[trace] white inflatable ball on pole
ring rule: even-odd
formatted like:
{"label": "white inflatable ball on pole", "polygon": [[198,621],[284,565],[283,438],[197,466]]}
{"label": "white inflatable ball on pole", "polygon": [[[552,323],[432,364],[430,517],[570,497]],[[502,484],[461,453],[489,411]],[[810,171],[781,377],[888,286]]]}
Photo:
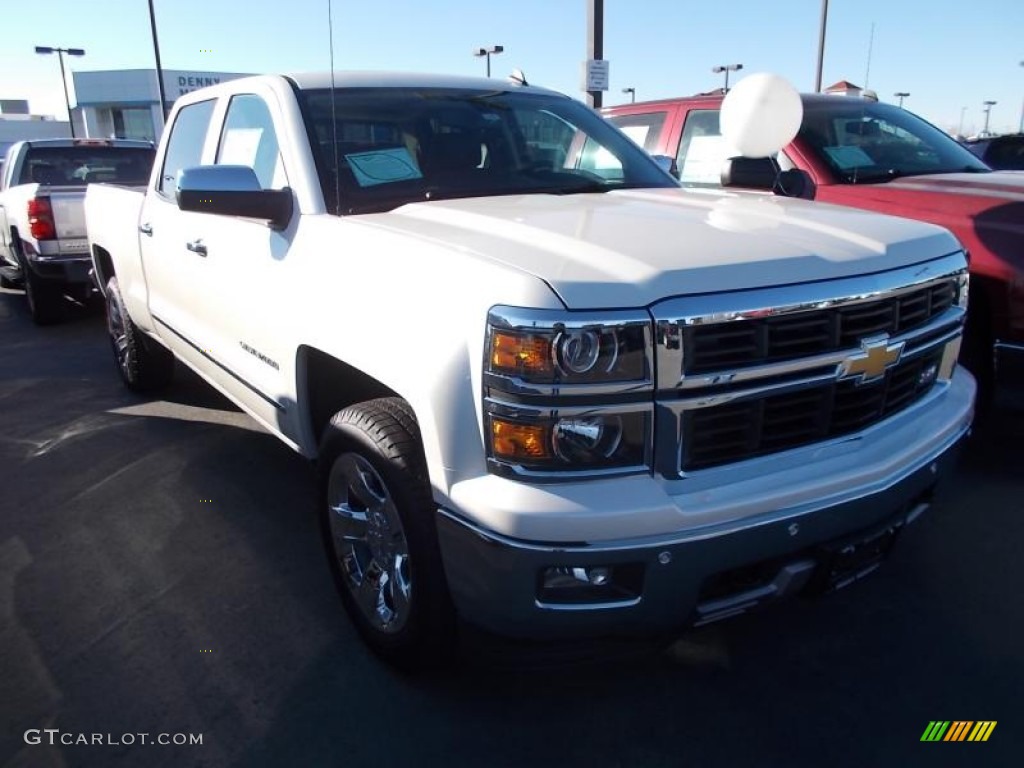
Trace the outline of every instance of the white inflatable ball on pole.
{"label": "white inflatable ball on pole", "polygon": [[753,158],[766,157],[774,155],[793,140],[799,130],[803,115],[803,108],[799,93],[788,81],[777,75],[765,73],[751,74],[741,81],[725,96],[720,113],[720,129],[727,142],[743,156]]}

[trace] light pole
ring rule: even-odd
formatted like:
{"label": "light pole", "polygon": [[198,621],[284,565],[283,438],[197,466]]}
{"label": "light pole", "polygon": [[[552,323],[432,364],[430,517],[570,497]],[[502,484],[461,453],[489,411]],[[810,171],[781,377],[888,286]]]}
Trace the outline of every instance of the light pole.
{"label": "light pole", "polygon": [[990,100],[983,101],[985,116],[985,121],[983,133],[984,136],[988,136],[989,132],[989,121],[991,109],[998,102]]}
{"label": "light pole", "polygon": [[899,98],[899,103],[898,105],[902,110],[903,106],[903,99],[912,95],[908,92],[897,92],[893,95]]}
{"label": "light pole", "polygon": [[63,54],[66,53],[70,56],[85,56],[85,50],[77,48],[66,48],[42,46],[35,46],[35,53],[45,55],[57,53],[59,58],[63,89],[71,134],[71,138],[75,138],[74,121],[71,111],[63,59]]}
{"label": "light pole", "polygon": [[493,53],[494,56],[503,52],[503,45],[495,45],[488,48],[482,47],[473,50],[473,55],[477,57],[486,57],[486,75],[489,79],[491,72],[490,58]]}
{"label": "light pole", "polygon": [[828,9],[828,0],[822,0],[822,8],[820,21],[819,40],[817,64],[815,83],[815,92],[821,92],[822,76],[827,21]]}
{"label": "light pole", "polygon": [[729,89],[729,72],[741,70],[743,68],[743,64],[732,64],[728,65],[714,66],[711,71],[716,74],[724,73],[725,77],[724,89],[724,93],[727,93]]}
{"label": "light pole", "polygon": [[965,113],[968,107],[964,106],[961,109],[960,120],[958,130],[958,136],[963,137],[963,128]]}
{"label": "light pole", "polygon": [[627,87],[622,89],[622,93],[626,93],[630,94],[631,100],[631,104],[635,103],[636,88],[632,87]]}
{"label": "light pole", "polygon": [[166,120],[168,112],[167,108],[163,77],[163,71],[161,61],[153,3],[153,0],[149,0],[149,12],[152,38],[155,57],[158,95],[160,102],[161,126],[161,131]]}
{"label": "light pole", "polygon": [[[1024,134],[1024,102],[1022,102],[1022,106],[1020,120],[1019,124],[1018,133]],[[1020,61],[1020,66],[1024,67],[1024,61]]]}

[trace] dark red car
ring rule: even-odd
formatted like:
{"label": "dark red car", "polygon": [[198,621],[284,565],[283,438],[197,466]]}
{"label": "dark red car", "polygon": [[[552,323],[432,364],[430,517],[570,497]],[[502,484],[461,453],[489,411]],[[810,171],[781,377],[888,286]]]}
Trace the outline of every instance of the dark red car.
{"label": "dark red car", "polygon": [[[859,98],[818,94],[803,96],[804,118],[797,138],[777,157],[780,169],[800,169],[810,177],[809,194],[817,200],[932,222],[952,230],[971,256],[971,293],[965,349],[961,357],[984,387],[997,379],[1011,385],[1010,390],[1024,390],[1024,172],[994,171],[948,135],[916,115],[892,105]],[[732,155],[718,129],[722,95],[670,99],[618,106],[604,110],[604,115],[652,154],[674,157],[680,182],[691,187],[721,187],[723,163]],[[767,174],[737,174],[729,185],[771,188],[776,177],[770,160],[764,159]],[[750,179],[768,179],[762,184]]]}

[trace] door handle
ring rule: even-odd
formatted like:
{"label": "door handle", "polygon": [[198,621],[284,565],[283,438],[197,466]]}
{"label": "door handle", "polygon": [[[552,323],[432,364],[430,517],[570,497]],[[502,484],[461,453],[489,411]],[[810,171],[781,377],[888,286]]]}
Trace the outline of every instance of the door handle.
{"label": "door handle", "polygon": [[140,233],[148,236],[152,236],[153,230],[151,224],[147,223],[139,225],[138,230]]}
{"label": "door handle", "polygon": [[203,257],[207,257],[207,249],[201,238],[186,243],[186,248],[190,251],[195,253]]}

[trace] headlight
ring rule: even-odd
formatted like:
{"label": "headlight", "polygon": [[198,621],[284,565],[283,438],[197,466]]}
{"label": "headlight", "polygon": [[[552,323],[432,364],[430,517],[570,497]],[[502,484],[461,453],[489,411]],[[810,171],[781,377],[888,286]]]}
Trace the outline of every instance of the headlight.
{"label": "headlight", "polygon": [[645,313],[619,312],[573,317],[569,313],[519,310],[499,307],[492,310],[489,318],[486,370],[489,374],[525,384],[556,385],[615,383],[647,383],[651,377],[650,319]]}
{"label": "headlight", "polygon": [[557,473],[611,470],[647,470],[651,424],[651,407],[646,405],[622,406],[593,409],[548,409],[540,410],[491,404],[491,412],[487,414],[491,458],[503,465],[516,468],[522,473],[550,472]]}
{"label": "headlight", "polygon": [[484,365],[484,434],[490,471],[536,479],[570,479],[585,475],[650,471],[653,442],[653,349],[651,317],[644,311],[616,311],[588,313],[496,307],[489,312]]}

